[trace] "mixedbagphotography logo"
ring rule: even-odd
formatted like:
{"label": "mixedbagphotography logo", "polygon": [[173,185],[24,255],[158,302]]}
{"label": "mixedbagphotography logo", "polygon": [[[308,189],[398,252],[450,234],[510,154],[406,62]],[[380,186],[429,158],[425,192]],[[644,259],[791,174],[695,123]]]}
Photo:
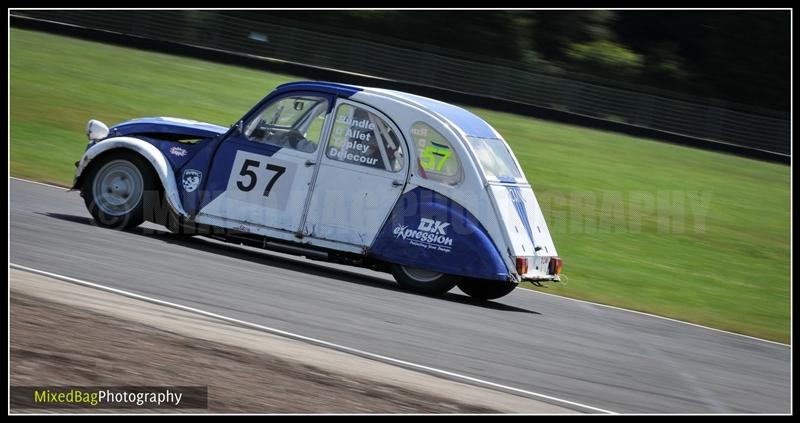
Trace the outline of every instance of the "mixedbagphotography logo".
{"label": "mixedbagphotography logo", "polygon": [[103,409],[126,408],[149,409],[207,409],[207,386],[12,386],[10,390],[10,400],[11,408],[20,409],[33,408],[37,409],[82,408]]}

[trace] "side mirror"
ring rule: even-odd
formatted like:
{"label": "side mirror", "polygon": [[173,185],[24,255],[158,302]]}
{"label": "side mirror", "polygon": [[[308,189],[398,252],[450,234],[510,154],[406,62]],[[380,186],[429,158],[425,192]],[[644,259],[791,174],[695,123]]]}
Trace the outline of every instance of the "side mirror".
{"label": "side mirror", "polygon": [[241,134],[244,134],[244,125],[243,120],[239,120],[236,124],[236,131]]}
{"label": "side mirror", "polygon": [[109,133],[109,128],[103,123],[101,121],[92,119],[88,121],[87,126],[87,136],[90,142],[96,142],[106,138]]}

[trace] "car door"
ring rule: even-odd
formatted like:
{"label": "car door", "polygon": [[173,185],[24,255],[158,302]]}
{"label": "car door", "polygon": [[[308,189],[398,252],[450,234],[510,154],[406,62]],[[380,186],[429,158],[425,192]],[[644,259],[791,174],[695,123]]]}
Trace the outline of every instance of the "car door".
{"label": "car door", "polygon": [[304,225],[304,235],[311,238],[339,242],[363,248],[369,247],[401,194],[406,181],[409,169],[407,147],[402,134],[390,119],[374,108],[349,100],[339,99],[333,116],[330,134],[321,157]]}
{"label": "car door", "polygon": [[242,122],[240,127],[221,143],[213,158],[206,188],[196,222],[251,232],[275,235],[270,229],[294,234],[299,231],[320,149],[320,143],[327,131],[333,98],[329,95],[314,93],[291,93],[268,102],[261,109]]}

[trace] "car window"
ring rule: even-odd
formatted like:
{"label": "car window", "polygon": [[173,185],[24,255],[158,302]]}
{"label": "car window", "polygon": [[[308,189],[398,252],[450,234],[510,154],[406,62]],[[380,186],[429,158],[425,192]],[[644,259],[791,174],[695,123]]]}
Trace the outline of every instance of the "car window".
{"label": "car window", "polygon": [[326,153],[330,159],[393,172],[398,172],[402,170],[405,162],[404,152],[400,138],[388,123],[375,114],[363,108],[348,104],[342,104],[337,107],[331,136]]}
{"label": "car window", "polygon": [[416,122],[412,127],[411,131],[417,151],[418,161],[418,172],[421,177],[451,185],[457,184],[462,179],[462,169],[459,158],[448,140],[431,126],[423,122]]}
{"label": "car window", "polygon": [[264,143],[311,153],[317,150],[328,109],[328,102],[326,98],[313,96],[292,96],[282,98],[269,104],[259,115],[248,124],[245,130],[245,137],[254,142]]}
{"label": "car window", "polygon": [[496,139],[481,138],[469,136],[467,138],[478,160],[485,175],[489,178],[493,178],[501,180],[510,178],[513,179],[522,177],[522,174],[506,146],[502,140]]}

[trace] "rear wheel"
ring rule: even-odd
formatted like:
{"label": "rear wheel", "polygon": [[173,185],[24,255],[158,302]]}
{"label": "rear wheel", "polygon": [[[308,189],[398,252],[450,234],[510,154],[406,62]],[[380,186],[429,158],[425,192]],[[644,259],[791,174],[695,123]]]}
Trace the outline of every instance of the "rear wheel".
{"label": "rear wheel", "polygon": [[391,268],[391,272],[398,283],[402,287],[412,291],[430,295],[440,295],[445,293],[455,287],[458,282],[458,277],[446,274],[408,266],[392,264]]}
{"label": "rear wheel", "polygon": [[458,288],[471,297],[480,300],[490,300],[499,298],[508,294],[516,288],[517,284],[505,281],[485,280],[465,278],[458,283]]}
{"label": "rear wheel", "polygon": [[140,157],[129,153],[112,153],[98,158],[96,163],[90,168],[82,187],[82,194],[87,208],[98,225],[117,229],[127,229],[140,225],[144,220],[144,204],[156,189],[156,181],[149,164]]}

